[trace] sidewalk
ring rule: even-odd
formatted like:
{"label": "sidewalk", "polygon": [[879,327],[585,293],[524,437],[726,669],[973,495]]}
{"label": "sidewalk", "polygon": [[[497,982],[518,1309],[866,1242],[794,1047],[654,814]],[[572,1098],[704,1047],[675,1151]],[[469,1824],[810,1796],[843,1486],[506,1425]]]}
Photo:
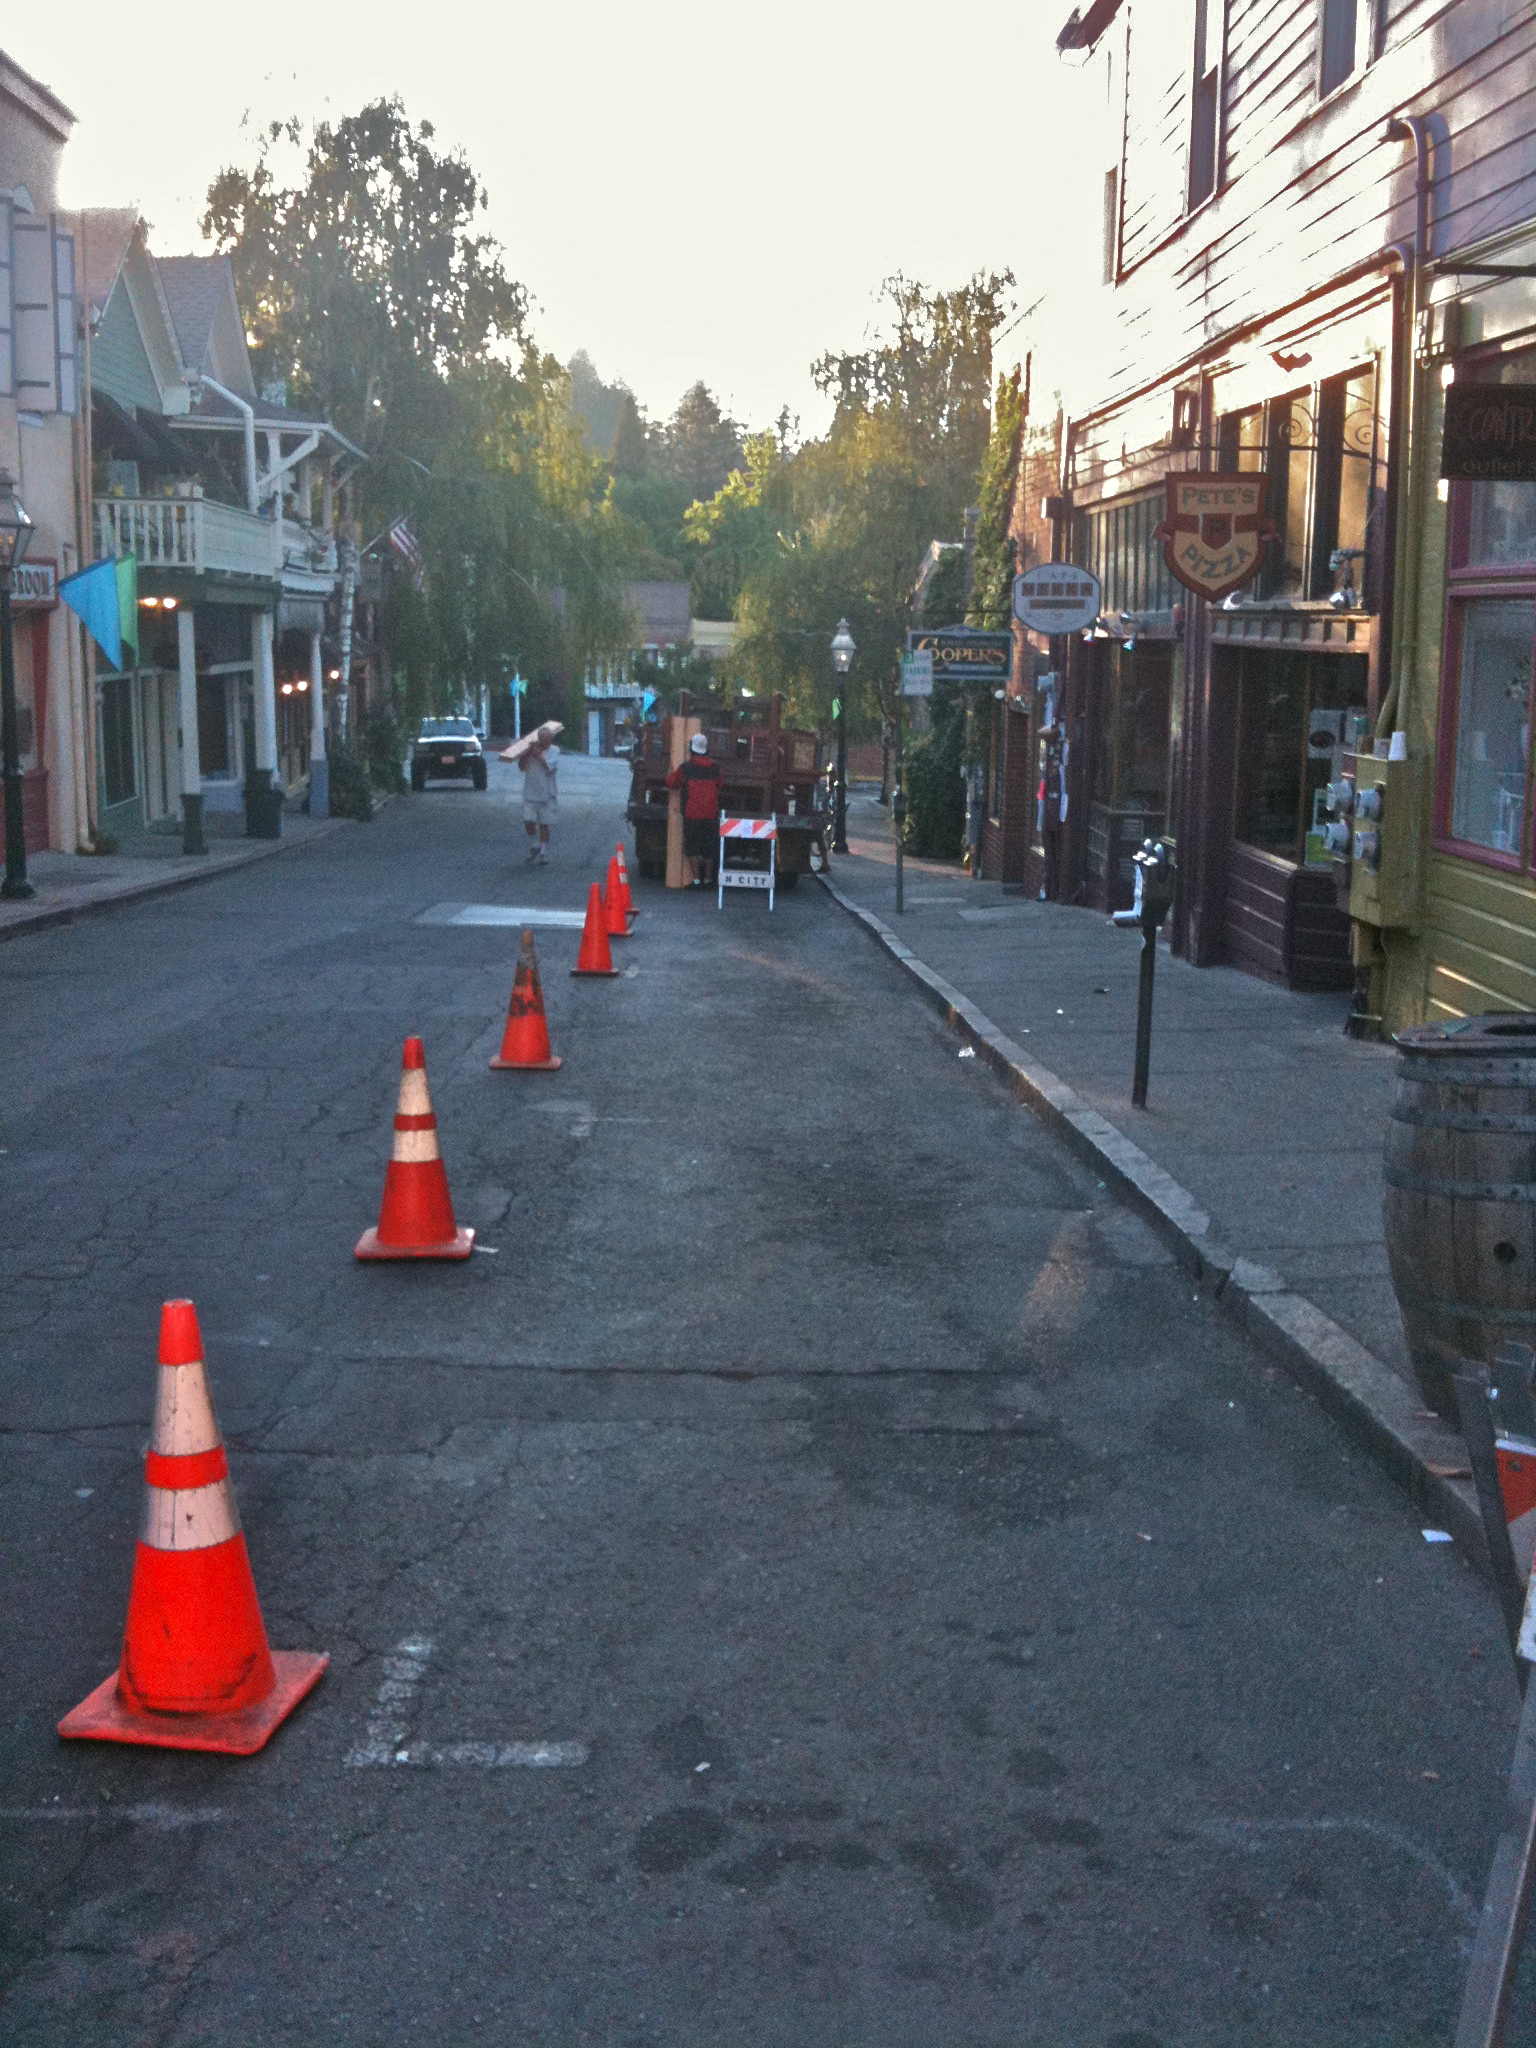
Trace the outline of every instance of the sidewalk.
{"label": "sidewalk", "polygon": [[30,900],[0,903],[0,942],[37,929],[69,922],[78,916],[116,903],[159,894],[204,881],[347,828],[349,820],[313,820],[300,813],[283,813],[282,838],[273,842],[210,836],[208,854],[189,857],[182,852],[180,834],[137,833],[124,851],[99,857],[46,852],[27,857],[27,875],[36,892]]}
{"label": "sidewalk", "polygon": [[1393,1049],[1343,1036],[1348,994],[1294,994],[1230,968],[1195,969],[1159,948],[1147,1110],[1130,1105],[1141,934],[1112,927],[1102,913],[1032,901],[995,883],[971,882],[956,863],[906,860],[903,916],[896,917],[894,860],[888,813],[862,792],[848,804],[849,856],[832,861],[831,889],[920,980],[980,1052],[1007,1073],[1016,1091],[1147,1212],[1191,1268],[1278,1350],[1326,1403],[1348,1417],[1421,1501],[1476,1550],[1481,1541],[1459,1436],[1425,1416],[1413,1381],[1386,1258],[1381,1219],[1382,1130],[1391,1088]]}

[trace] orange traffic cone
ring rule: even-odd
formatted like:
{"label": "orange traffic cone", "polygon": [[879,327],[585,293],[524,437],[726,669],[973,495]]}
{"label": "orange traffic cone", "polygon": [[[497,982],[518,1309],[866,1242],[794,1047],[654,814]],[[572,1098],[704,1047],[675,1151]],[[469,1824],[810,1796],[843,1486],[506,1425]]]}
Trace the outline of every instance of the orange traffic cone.
{"label": "orange traffic cone", "polygon": [[621,842],[617,847],[616,854],[621,898],[626,915],[632,922],[639,914],[634,906],[627,873],[627,866],[624,848]]}
{"label": "orange traffic cone", "polygon": [[605,912],[599,886],[594,882],[590,887],[585,921],[577,966],[571,970],[573,976],[588,975],[615,976],[619,970],[613,968]]}
{"label": "orange traffic cone", "polygon": [[227,1459],[210,1398],[196,1309],[190,1301],[170,1301],[162,1308],[157,1399],[145,1465],[146,1505],[136,1554],[120,1668],[57,1725],[61,1736],[242,1755],[257,1752],[326,1671],[330,1658],[324,1653],[270,1651],[236,1508]]}
{"label": "orange traffic cone", "polygon": [[365,1232],[354,1250],[359,1260],[430,1259],[463,1259],[470,1256],[475,1231],[457,1228],[428,1088],[422,1040],[413,1036],[405,1041],[391,1160],[387,1168],[379,1225]]}
{"label": "orange traffic cone", "polygon": [[629,921],[624,905],[616,857],[610,859],[603,897],[605,928],[609,938],[627,937],[629,933]]}
{"label": "orange traffic cone", "polygon": [[552,1055],[532,930],[523,930],[520,951],[500,1053],[489,1062],[492,1069],[554,1071],[563,1063]]}

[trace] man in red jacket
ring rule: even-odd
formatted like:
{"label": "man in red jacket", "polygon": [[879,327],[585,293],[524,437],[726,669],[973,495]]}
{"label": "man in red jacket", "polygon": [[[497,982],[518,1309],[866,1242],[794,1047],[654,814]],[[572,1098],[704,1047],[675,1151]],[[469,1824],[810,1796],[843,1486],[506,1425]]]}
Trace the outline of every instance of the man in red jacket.
{"label": "man in red jacket", "polygon": [[721,771],[719,765],[708,757],[708,740],[702,732],[692,736],[688,758],[665,777],[668,788],[683,790],[684,856],[695,865],[692,887],[698,888],[713,880],[713,866],[718,853],[718,823],[721,804]]}

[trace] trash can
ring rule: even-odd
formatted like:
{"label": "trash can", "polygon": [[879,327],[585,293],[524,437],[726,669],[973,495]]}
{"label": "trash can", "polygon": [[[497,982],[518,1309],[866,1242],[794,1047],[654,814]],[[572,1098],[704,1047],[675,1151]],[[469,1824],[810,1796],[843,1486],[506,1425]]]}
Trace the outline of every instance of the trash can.
{"label": "trash can", "polygon": [[1383,1202],[1386,1249],[1415,1375],[1427,1404],[1450,1418],[1457,1414],[1451,1378],[1463,1358],[1490,1364],[1507,1340],[1536,1344],[1536,1013],[1495,1013],[1408,1028],[1399,1036],[1393,1096],[1385,1133]]}
{"label": "trash can", "polygon": [[253,770],[246,778],[244,789],[246,836],[259,839],[277,839],[281,837],[281,821],[284,791],[271,772],[266,770]]}

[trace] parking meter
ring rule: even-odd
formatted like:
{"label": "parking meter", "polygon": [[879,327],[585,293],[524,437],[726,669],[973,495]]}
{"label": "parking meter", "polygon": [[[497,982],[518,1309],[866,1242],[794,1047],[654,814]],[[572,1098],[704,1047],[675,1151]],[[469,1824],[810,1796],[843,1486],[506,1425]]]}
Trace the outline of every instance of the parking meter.
{"label": "parking meter", "polygon": [[1135,894],[1132,908],[1112,914],[1112,923],[1122,927],[1140,927],[1143,939],[1138,992],[1135,1065],[1132,1096],[1133,1107],[1145,1107],[1150,1056],[1150,1036],[1157,935],[1173,904],[1176,865],[1165,842],[1147,839],[1132,857],[1135,868]]}
{"label": "parking meter", "polygon": [[892,815],[895,855],[896,895],[896,909],[899,914],[904,912],[903,862],[904,852],[904,831],[907,814],[907,805],[903,779],[898,775],[892,797]]}

